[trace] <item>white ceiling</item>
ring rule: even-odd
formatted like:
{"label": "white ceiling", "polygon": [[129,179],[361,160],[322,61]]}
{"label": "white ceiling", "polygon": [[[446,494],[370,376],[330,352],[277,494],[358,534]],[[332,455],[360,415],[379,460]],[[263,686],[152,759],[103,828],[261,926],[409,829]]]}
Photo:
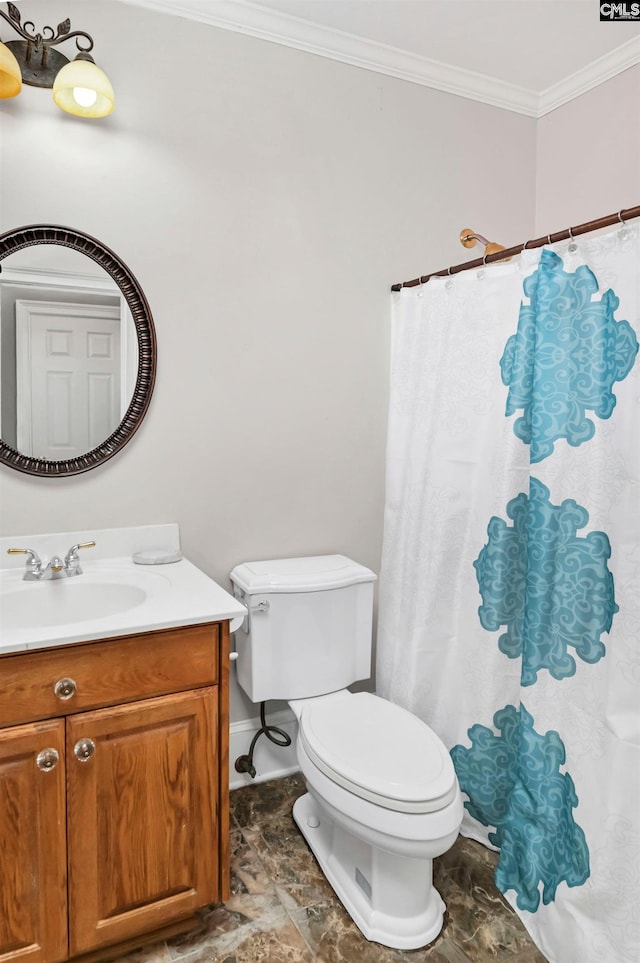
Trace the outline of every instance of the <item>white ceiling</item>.
{"label": "white ceiling", "polygon": [[599,22],[599,0],[122,0],[272,41],[537,117],[640,62],[640,22]]}

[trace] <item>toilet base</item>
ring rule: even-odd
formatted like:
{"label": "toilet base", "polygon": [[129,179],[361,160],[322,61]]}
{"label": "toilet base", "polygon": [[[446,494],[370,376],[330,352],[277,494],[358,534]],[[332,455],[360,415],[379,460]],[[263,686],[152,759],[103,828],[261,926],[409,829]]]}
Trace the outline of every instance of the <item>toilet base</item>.
{"label": "toilet base", "polygon": [[366,939],[397,949],[417,949],[433,941],[442,930],[445,905],[432,883],[432,859],[420,859],[394,854],[378,848],[347,831],[332,818],[329,811],[308,792],[295,801],[293,816],[331,886]]}

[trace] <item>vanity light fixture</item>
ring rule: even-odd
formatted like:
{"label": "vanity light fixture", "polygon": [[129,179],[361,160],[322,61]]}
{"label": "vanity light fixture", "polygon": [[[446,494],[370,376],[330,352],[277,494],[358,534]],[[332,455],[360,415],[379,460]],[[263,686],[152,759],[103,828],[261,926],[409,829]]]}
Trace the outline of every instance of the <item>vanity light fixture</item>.
{"label": "vanity light fixture", "polygon": [[[70,19],[63,20],[55,29],[47,25],[37,34],[32,21],[21,22],[20,12],[14,3],[7,3],[8,13],[0,9],[0,15],[23,39],[0,42],[0,98],[10,98],[19,94],[23,83],[31,86],[52,88],[54,102],[64,111],[80,117],[103,117],[113,112],[115,100],[113,88],[107,76],[95,63],[90,54],[94,44],[91,36],[82,30],[71,31]],[[75,37],[78,53],[72,61],[54,47]],[[87,45],[82,45],[79,38],[83,38]]]}

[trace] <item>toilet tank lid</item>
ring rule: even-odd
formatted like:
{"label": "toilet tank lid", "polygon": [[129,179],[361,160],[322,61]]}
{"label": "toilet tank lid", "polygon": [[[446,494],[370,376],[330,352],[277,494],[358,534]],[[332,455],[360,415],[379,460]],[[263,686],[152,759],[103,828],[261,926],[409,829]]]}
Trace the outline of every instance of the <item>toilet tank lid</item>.
{"label": "toilet tank lid", "polygon": [[269,560],[243,563],[235,566],[230,575],[232,582],[240,587],[248,595],[267,593],[283,593],[320,591],[343,587],[358,583],[375,581],[376,577],[374,572],[362,565],[342,555],[325,555],[319,556]]}

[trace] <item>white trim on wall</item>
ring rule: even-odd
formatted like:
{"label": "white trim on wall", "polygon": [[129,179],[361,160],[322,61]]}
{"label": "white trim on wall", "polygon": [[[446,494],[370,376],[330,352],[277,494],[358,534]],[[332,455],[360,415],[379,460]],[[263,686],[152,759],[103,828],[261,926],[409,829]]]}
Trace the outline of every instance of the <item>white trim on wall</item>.
{"label": "white trim on wall", "polygon": [[558,84],[540,92],[508,83],[486,75],[433,60],[374,41],[362,38],[241,0],[217,0],[214,4],[200,0],[120,0],[134,5],[200,22],[265,40],[425,86],[535,118],[539,118],[634,65],[640,64],[640,37],[634,38]]}
{"label": "white trim on wall", "polygon": [[539,97],[538,113],[534,116],[539,118],[623,72],[640,63],[640,35],[595,61],[587,67],[543,91]]}

